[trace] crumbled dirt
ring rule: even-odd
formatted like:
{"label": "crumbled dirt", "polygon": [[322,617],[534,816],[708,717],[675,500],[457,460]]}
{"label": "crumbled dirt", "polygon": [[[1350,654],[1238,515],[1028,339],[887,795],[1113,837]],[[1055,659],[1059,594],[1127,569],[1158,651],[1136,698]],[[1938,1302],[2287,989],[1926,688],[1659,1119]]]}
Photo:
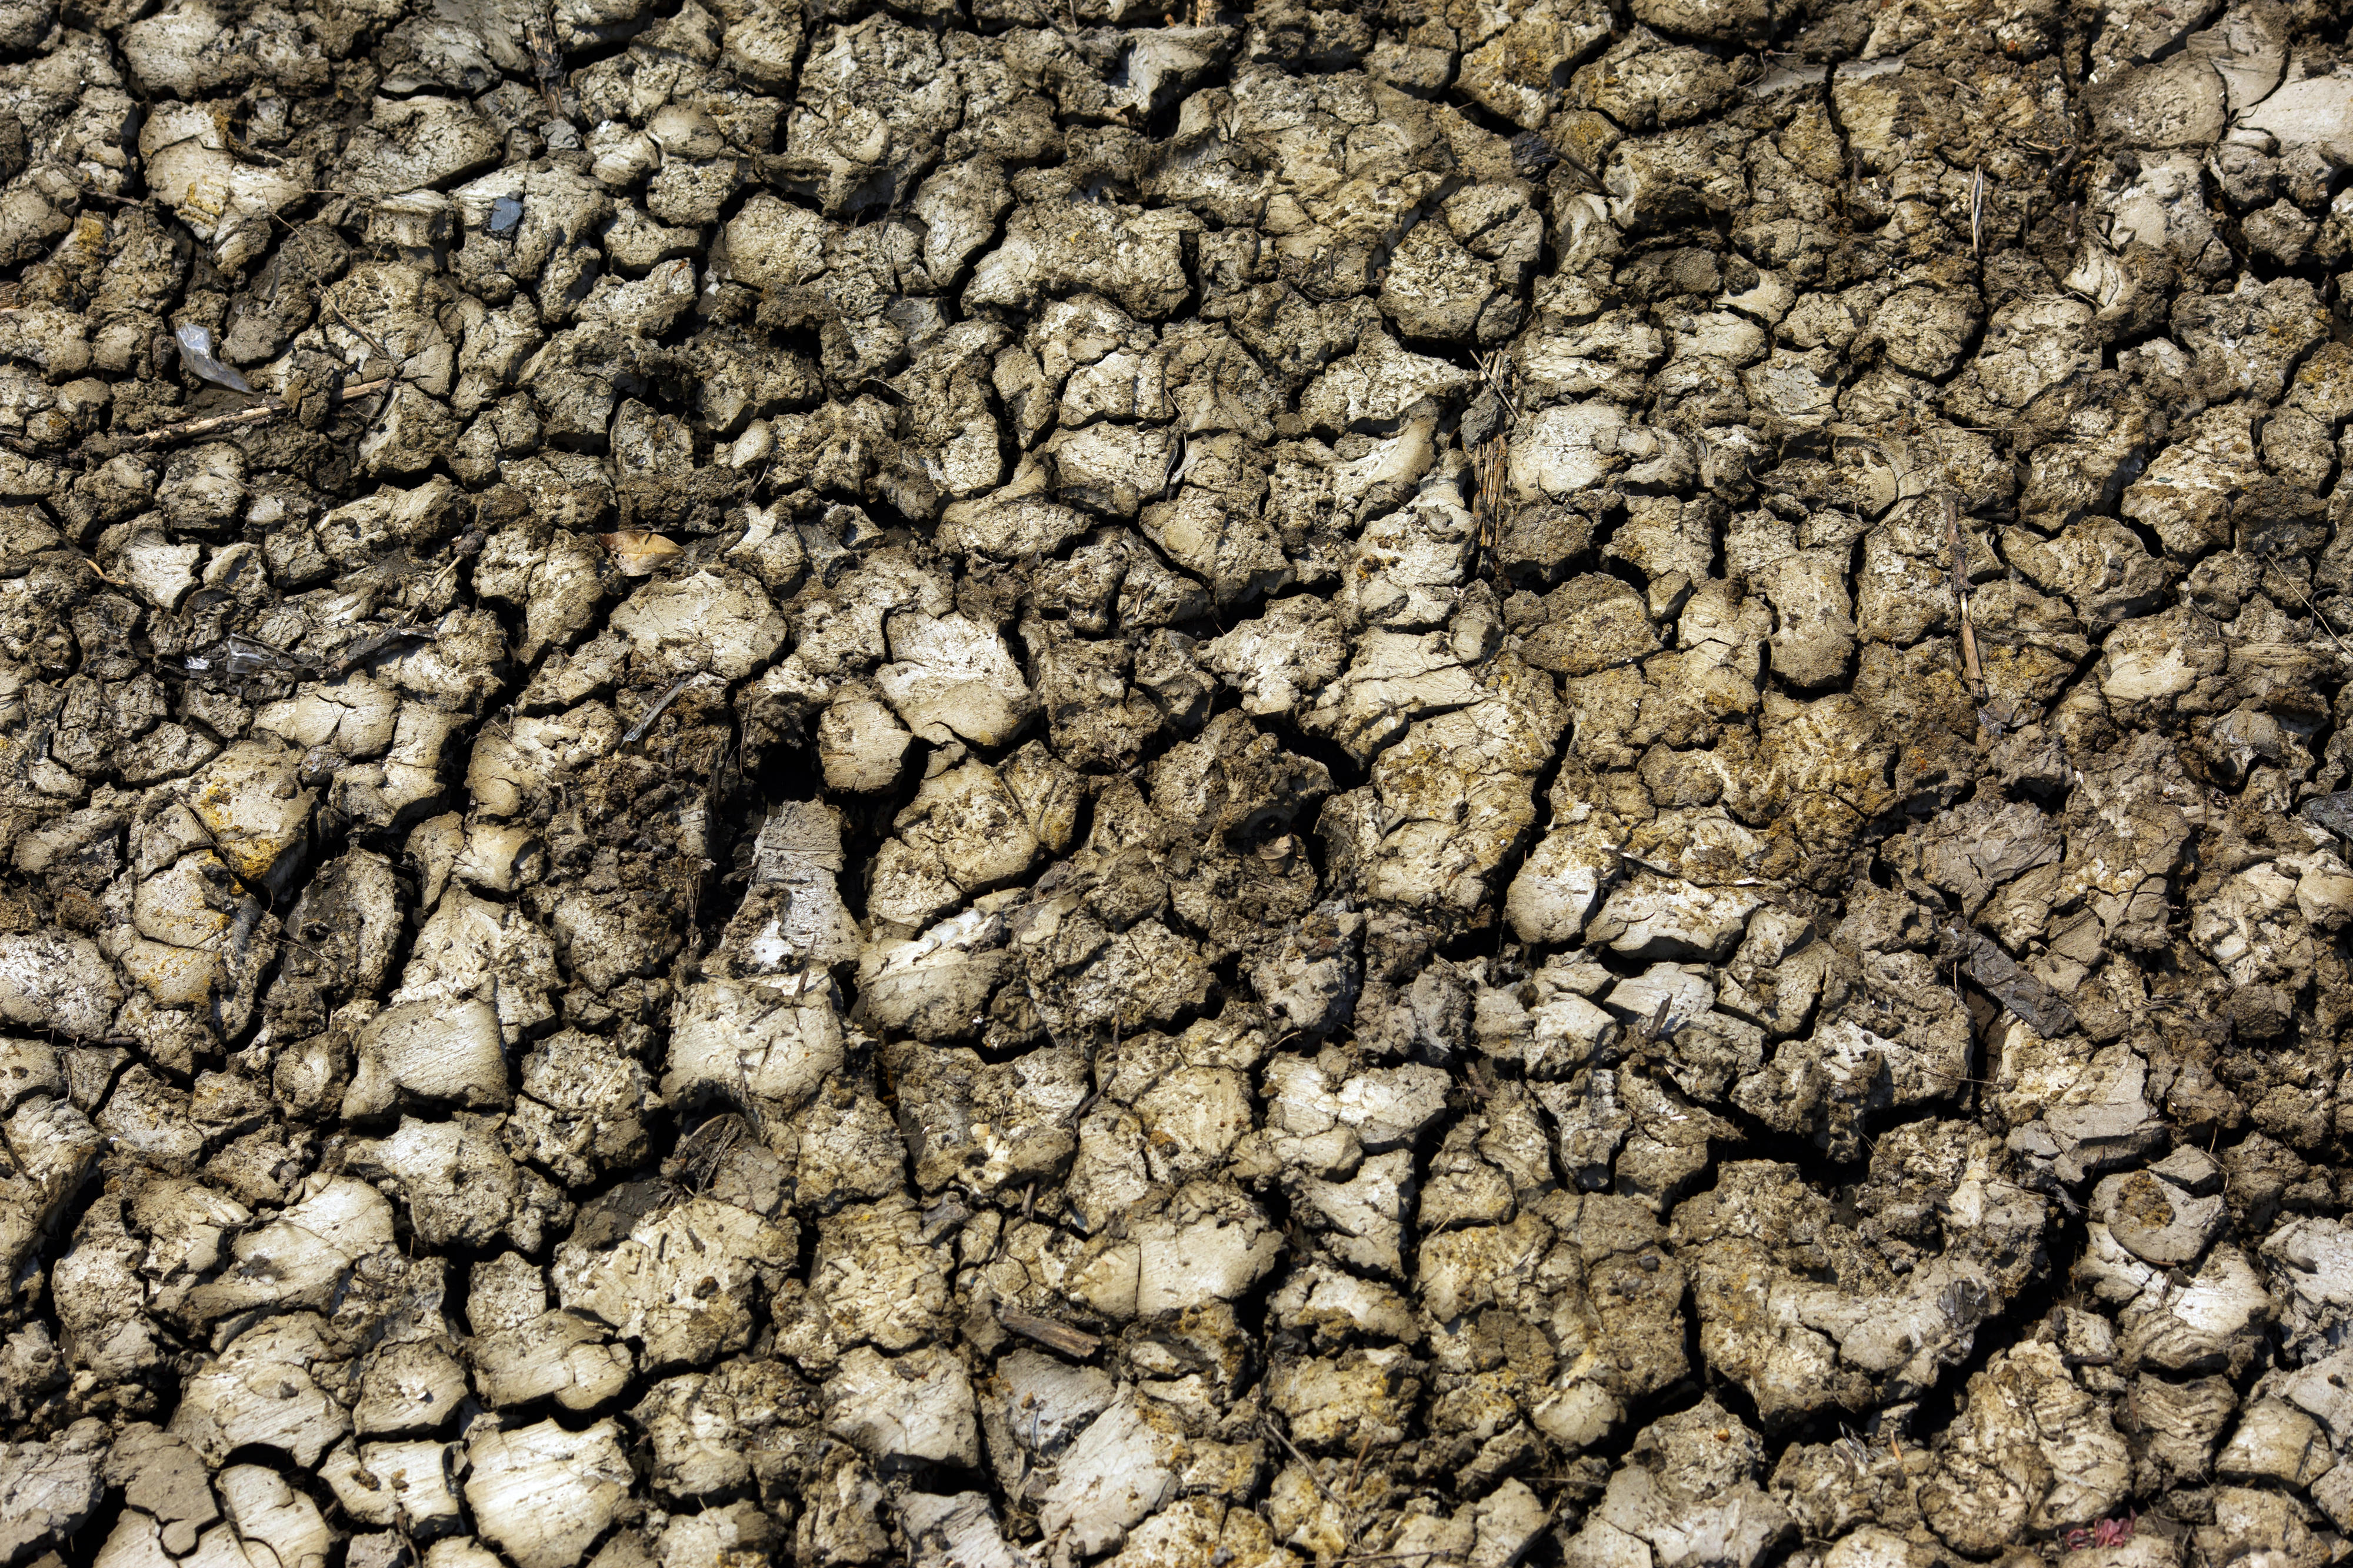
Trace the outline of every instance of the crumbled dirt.
{"label": "crumbled dirt", "polygon": [[2108,1568],[2323,1568],[2353,1552],[2353,13],[2339,0],[0,0],[0,1568],[1341,1567],[1908,1568],[2065,1559]]}

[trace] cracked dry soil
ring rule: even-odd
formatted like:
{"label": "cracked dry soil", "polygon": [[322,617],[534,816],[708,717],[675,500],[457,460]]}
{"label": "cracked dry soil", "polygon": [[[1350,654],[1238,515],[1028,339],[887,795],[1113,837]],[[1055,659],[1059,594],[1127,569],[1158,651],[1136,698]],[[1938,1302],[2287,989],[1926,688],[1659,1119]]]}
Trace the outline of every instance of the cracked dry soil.
{"label": "cracked dry soil", "polygon": [[2322,1567],[2353,1555],[2353,13],[2334,0],[1397,0],[1166,13],[1156,0],[0,0],[0,1568],[1709,1568]]}

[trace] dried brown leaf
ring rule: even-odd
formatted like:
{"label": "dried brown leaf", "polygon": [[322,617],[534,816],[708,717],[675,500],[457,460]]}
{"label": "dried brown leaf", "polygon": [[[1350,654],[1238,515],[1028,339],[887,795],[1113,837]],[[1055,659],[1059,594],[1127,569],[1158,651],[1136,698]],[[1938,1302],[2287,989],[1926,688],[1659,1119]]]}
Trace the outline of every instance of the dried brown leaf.
{"label": "dried brown leaf", "polygon": [[634,577],[649,575],[682,552],[680,546],[660,534],[640,530],[623,530],[596,535],[597,540],[611,554],[624,575]]}

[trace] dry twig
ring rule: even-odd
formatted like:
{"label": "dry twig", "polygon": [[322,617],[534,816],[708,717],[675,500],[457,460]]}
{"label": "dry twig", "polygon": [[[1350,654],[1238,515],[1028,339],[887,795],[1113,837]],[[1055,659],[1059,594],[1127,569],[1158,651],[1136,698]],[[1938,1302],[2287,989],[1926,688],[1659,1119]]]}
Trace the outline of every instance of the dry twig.
{"label": "dry twig", "polygon": [[[1473,448],[1474,518],[1477,525],[1475,551],[1500,573],[1500,548],[1503,521],[1502,499],[1509,458],[1509,433],[1517,421],[1519,410],[1511,387],[1512,366],[1504,352],[1500,349],[1478,361],[1482,378],[1500,405],[1501,415],[1494,427]],[[1474,575],[1478,558],[1474,556]]]}
{"label": "dry twig", "polygon": [[998,1321],[1004,1328],[1067,1355],[1082,1360],[1094,1354],[1103,1342],[1100,1337],[1053,1321],[1014,1310],[1005,1310],[998,1313]]}
{"label": "dry twig", "polygon": [[[2282,570],[2281,576],[2295,592],[2312,616],[2316,623],[2327,633],[2341,653],[2353,658],[2353,649],[2349,649],[2303,587]],[[2277,562],[2266,560],[2265,566],[2277,566]]]}
{"label": "dry twig", "polygon": [[[290,405],[283,399],[272,396],[255,405],[237,412],[184,422],[125,438],[119,450],[127,451],[149,448],[261,422],[287,411]],[[345,401],[385,389],[394,380],[390,375],[346,388],[342,395]]]}
{"label": "dry twig", "polygon": [[1986,701],[1986,689],[1978,651],[1967,585],[1964,542],[1960,526],[1957,499],[1948,493],[1944,500],[1951,567],[1951,574],[1967,684],[1973,702],[1981,705]]}
{"label": "dry twig", "polygon": [[1320,1494],[1346,1518],[1353,1521],[1355,1511],[1335,1495],[1323,1479],[1313,1461],[1275,1425],[1271,1417],[1261,1414],[1261,1424],[1262,1430],[1274,1438],[1293,1457]]}
{"label": "dry twig", "polygon": [[322,303],[338,324],[356,337],[380,359],[389,365],[393,363],[393,357],[382,342],[350,321],[333,302],[322,300]]}

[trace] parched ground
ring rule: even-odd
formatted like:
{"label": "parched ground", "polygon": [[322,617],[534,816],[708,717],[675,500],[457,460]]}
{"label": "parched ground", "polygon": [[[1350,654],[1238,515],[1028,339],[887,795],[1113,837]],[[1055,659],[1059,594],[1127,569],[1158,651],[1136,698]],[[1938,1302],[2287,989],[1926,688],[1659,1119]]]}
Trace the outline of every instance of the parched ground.
{"label": "parched ground", "polygon": [[1954,1567],[2320,1568],[2353,1556],[2353,16],[2340,0],[0,0],[0,1568],[1073,1568]]}

